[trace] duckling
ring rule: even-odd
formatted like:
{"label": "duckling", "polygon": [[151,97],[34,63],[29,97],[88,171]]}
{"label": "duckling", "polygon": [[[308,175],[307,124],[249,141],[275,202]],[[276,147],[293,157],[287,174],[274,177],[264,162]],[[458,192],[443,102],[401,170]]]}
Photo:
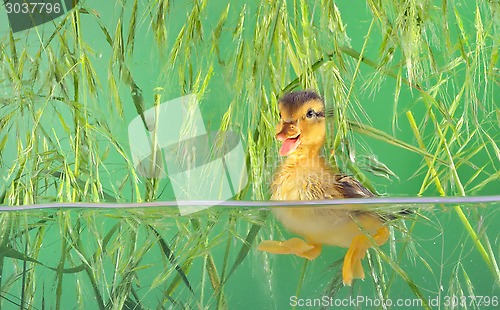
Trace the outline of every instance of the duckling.
{"label": "duckling", "polygon": [[[306,200],[374,197],[372,193],[352,177],[342,174],[336,173],[320,154],[326,138],[325,106],[321,97],[314,91],[298,91],[284,95],[279,101],[280,121],[277,127],[276,139],[282,142],[278,155],[287,156],[275,175],[271,186],[272,200]],[[312,207],[293,207],[275,208],[271,211],[287,230],[305,239],[293,238],[286,241],[276,241],[268,240],[260,243],[258,250],[276,254],[291,254],[311,260],[319,257],[323,245],[330,245],[347,248],[342,269],[343,284],[351,286],[354,278],[364,279],[364,273],[361,261],[372,244],[370,238],[364,233],[368,233],[377,245],[383,245],[388,239],[390,234],[383,218],[372,212],[340,210],[334,207]]]}

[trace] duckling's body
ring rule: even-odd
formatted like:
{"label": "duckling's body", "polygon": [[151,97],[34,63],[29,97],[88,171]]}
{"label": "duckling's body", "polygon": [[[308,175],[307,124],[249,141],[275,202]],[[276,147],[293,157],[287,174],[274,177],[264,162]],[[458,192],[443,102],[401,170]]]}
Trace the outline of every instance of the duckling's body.
{"label": "duckling's body", "polygon": [[[287,157],[277,172],[271,187],[273,200],[306,200],[373,197],[372,193],[353,178],[334,172],[320,153],[325,141],[326,129],[324,117],[324,103],[316,93],[308,91],[286,94],[280,101],[279,105],[281,119],[276,137],[283,143],[279,154]],[[273,208],[273,212],[287,230],[306,239],[293,238],[287,241],[263,241],[259,246],[259,250],[277,254],[292,254],[309,259],[314,259],[321,253],[322,245],[331,245],[349,248],[344,261],[343,272],[343,280],[346,285],[351,285],[353,278],[364,278],[361,260],[372,243],[371,239],[379,245],[385,243],[389,236],[389,232],[382,219],[375,214],[367,212],[341,210],[337,207],[310,207]],[[370,239],[362,231],[371,234]]]}
{"label": "duckling's body", "polygon": [[[288,157],[276,175],[272,187],[272,200],[308,200],[370,197],[374,195],[349,176],[334,173],[322,157],[313,158],[306,158]],[[368,232],[373,233],[381,226],[380,221],[371,215],[361,213],[357,214],[347,212],[335,207],[311,207],[302,208],[274,208],[273,213],[289,231],[304,237],[309,243],[331,245],[348,248],[354,237],[360,234],[359,226],[354,222],[353,217],[362,218],[364,223],[373,219],[368,227],[364,227]]]}

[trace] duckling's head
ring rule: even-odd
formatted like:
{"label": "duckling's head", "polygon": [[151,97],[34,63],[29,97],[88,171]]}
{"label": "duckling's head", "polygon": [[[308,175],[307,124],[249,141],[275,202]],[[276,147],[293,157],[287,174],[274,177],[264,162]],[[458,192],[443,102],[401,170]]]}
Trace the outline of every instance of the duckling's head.
{"label": "duckling's head", "polygon": [[279,100],[280,122],[277,127],[277,131],[276,138],[282,142],[282,146],[279,152],[280,156],[286,156],[295,153],[300,153],[308,155],[314,155],[318,153],[325,141],[326,130],[325,119],[325,106],[321,97],[315,91],[297,91],[285,95]]}

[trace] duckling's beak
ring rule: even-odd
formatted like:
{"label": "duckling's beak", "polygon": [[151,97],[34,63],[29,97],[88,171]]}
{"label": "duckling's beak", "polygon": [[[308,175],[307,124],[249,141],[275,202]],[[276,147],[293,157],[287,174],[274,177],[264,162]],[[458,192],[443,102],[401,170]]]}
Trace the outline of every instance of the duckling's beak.
{"label": "duckling's beak", "polygon": [[279,152],[280,156],[286,156],[290,154],[297,149],[300,143],[300,131],[294,123],[290,122],[284,122],[282,125],[281,130],[277,133],[276,138],[280,141],[282,141],[282,146]]}

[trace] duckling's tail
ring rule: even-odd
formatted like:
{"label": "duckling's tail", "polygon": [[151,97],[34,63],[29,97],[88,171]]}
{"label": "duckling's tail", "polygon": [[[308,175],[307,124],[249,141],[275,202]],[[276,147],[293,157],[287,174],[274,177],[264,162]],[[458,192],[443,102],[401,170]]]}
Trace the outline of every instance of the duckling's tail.
{"label": "duckling's tail", "polygon": [[394,212],[377,212],[378,217],[384,222],[387,222],[403,218],[406,218],[415,214],[415,210],[406,208],[407,209],[398,210]]}

